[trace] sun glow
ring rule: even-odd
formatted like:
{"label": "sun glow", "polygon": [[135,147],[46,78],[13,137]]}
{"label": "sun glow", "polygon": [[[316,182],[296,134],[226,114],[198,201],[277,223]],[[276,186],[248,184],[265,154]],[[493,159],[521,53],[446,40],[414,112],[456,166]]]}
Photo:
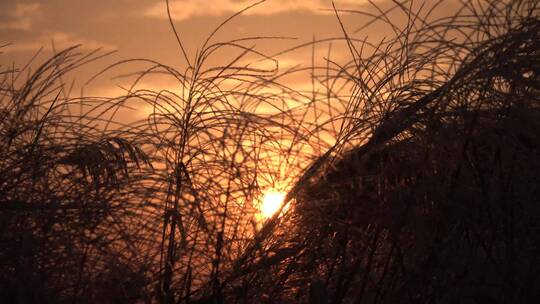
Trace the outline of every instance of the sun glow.
{"label": "sun glow", "polygon": [[268,190],[264,195],[260,207],[260,211],[263,217],[267,218],[272,216],[276,212],[277,212],[283,203],[285,197],[285,193],[283,192],[272,190]]}

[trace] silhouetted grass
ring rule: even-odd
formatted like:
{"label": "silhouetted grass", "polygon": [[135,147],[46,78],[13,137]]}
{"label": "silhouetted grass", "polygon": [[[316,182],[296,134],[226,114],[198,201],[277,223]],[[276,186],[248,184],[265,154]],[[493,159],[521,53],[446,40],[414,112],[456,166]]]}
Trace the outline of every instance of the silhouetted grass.
{"label": "silhouetted grass", "polygon": [[[119,97],[75,97],[62,79],[72,70],[107,55],[95,51],[84,55],[75,47],[61,51],[32,71],[28,67],[0,70],[0,293],[6,301],[16,303],[112,302],[179,303],[532,303],[540,297],[538,175],[540,36],[539,7],[534,1],[463,2],[460,9],[450,17],[435,17],[438,3],[430,7],[397,1],[387,10],[372,5],[377,14],[333,9],[344,37],[313,41],[271,56],[252,47],[259,40],[278,40],[284,37],[248,37],[219,43],[214,37],[237,13],[212,32],[196,54],[187,54],[178,29],[168,15],[186,67],[182,71],[145,58],[115,63],[94,77],[102,77],[120,65],[146,64],[145,70],[132,74],[134,84]],[[284,208],[261,224],[258,220],[257,201],[263,189],[281,181],[290,182]],[[310,46],[314,52],[312,66],[279,71],[278,55]],[[315,47],[328,44],[345,46],[351,59],[343,64],[332,60],[330,45],[324,66],[315,65]],[[385,26],[395,34],[378,44],[354,37],[370,26]],[[286,76],[308,72],[312,78],[312,92],[302,92],[284,84]],[[145,119],[125,125],[116,115],[129,106],[147,110]],[[155,76],[172,78],[176,89],[147,89],[141,84]],[[340,18],[344,13],[356,14],[363,24],[355,34],[344,27]],[[217,67],[207,63],[225,47],[239,54]],[[276,63],[273,69],[254,68],[258,59]],[[400,12],[408,22],[401,28],[393,19]]]}
{"label": "silhouetted grass", "polygon": [[[538,228],[537,184],[538,160],[538,67],[539,22],[537,5],[529,1],[506,3],[499,0],[477,4],[463,3],[462,10],[453,17],[431,20],[424,14],[430,10],[415,9],[398,2],[395,7],[409,17],[408,27],[396,29],[396,37],[374,46],[353,41],[343,27],[353,60],[336,76],[356,85],[336,145],[319,159],[293,189],[293,210],[271,225],[268,236],[257,240],[266,248],[273,248],[264,264],[253,254],[252,265],[244,266],[246,274],[235,283],[249,291],[252,301],[275,302],[354,303],[460,303],[465,302],[532,303],[538,299],[539,282],[538,243],[534,235]],[[394,26],[383,10],[372,20]],[[275,236],[282,229],[287,232]]]}

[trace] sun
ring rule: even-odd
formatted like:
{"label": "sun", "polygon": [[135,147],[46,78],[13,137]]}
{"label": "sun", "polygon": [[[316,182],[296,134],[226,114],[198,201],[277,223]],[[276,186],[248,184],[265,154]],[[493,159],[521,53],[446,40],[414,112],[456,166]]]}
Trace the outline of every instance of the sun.
{"label": "sun", "polygon": [[261,214],[266,218],[271,217],[274,213],[278,211],[282,204],[285,198],[285,193],[283,192],[273,190],[265,191],[261,204],[260,209]]}

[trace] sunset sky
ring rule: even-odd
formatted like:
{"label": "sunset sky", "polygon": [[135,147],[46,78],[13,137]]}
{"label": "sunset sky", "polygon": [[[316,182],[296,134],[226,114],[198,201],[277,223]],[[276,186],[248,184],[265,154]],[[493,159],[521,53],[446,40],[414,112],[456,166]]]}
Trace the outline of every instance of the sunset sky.
{"label": "sunset sky", "polygon": [[[105,51],[116,50],[115,54],[83,68],[71,76],[80,84],[107,65],[123,59],[140,58],[152,59],[182,70],[185,64],[167,18],[165,0],[126,0],[104,1],[82,0],[78,1],[60,0],[34,1],[5,0],[0,2],[0,44],[11,43],[0,57],[3,65],[10,64],[23,65],[40,47],[44,47],[43,57],[54,45],[57,50],[81,43],[83,51],[101,48]],[[343,36],[338,22],[332,10],[332,2],[327,0],[290,1],[282,0],[269,0],[245,12],[224,27],[214,38],[214,42],[253,36],[280,36],[294,38],[294,40],[268,40],[255,42],[257,49],[269,55],[296,45],[318,39]],[[240,0],[171,0],[170,5],[175,24],[191,60],[211,31],[229,16],[256,2]],[[340,12],[345,27],[353,36],[377,40],[385,36],[385,29],[376,25],[371,26],[360,33],[353,32],[364,23],[361,15]],[[134,67],[123,67],[97,80],[86,93],[101,95],[113,95],[117,92],[114,88],[118,81],[111,81],[113,76],[134,71]],[[307,47],[279,57],[281,69],[297,65],[310,66],[312,47]],[[368,0],[335,0],[337,9],[348,9],[376,12]],[[336,43],[332,49],[332,58],[337,60],[347,54],[346,46]],[[316,56],[319,60],[327,54],[328,44],[319,44],[316,48]],[[393,2],[386,0],[377,0],[373,3],[384,8]],[[300,77],[291,81],[301,89],[306,79]],[[223,64],[223,58],[214,57],[212,64]],[[147,84],[151,86],[168,86],[165,82]]]}

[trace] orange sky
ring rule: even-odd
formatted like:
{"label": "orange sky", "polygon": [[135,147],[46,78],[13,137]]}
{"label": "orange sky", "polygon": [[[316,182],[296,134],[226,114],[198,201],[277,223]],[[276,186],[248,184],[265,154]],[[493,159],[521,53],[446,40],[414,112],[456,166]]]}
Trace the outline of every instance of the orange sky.
{"label": "orange sky", "polygon": [[[14,64],[23,66],[41,46],[45,48],[37,62],[41,62],[51,54],[52,44],[58,50],[77,44],[82,44],[82,51],[88,52],[97,48],[117,52],[75,71],[66,82],[73,80],[81,84],[105,67],[120,60],[135,58],[144,58],[154,60],[183,71],[187,66],[172,31],[167,16],[165,0],[120,0],[102,1],[90,0],[49,0],[43,1],[1,0],[0,5],[0,45],[11,43],[0,57],[0,64],[4,66]],[[343,38],[343,32],[332,8],[332,2],[327,0],[269,0],[245,12],[226,25],[213,37],[212,42],[216,42],[255,36],[281,36],[295,39],[271,39],[245,44],[249,46],[256,45],[257,50],[270,55],[310,41],[331,38]],[[231,15],[256,2],[241,0],[170,0],[170,7],[174,22],[187,53],[188,58],[192,60],[212,30]],[[300,144],[298,156],[287,156],[287,161],[278,156],[265,158],[278,164],[268,164],[272,171],[271,177],[288,183],[297,173],[299,163],[303,168],[307,163],[304,158],[310,160],[309,154],[322,155],[325,145],[317,144],[318,151]],[[95,96],[114,96],[122,94],[119,85],[128,86],[132,80],[113,78],[119,75],[135,72],[142,66],[131,63],[115,69],[101,76],[84,89],[85,94]],[[393,36],[390,27],[375,23],[360,32],[355,31],[370,18],[361,15],[339,11],[339,15],[348,34],[353,38],[367,39],[376,44],[386,36]],[[313,53],[317,67],[326,65],[324,58],[328,56],[329,43],[319,43],[313,48],[309,46],[279,56],[280,68],[285,69],[295,66],[310,67]],[[282,79],[286,85],[296,90],[310,90],[312,85],[311,69]],[[366,0],[335,0],[337,10],[359,10],[378,14],[376,8]],[[140,87],[157,91],[178,86],[170,77],[158,77],[146,78]],[[343,41],[333,41],[331,59],[339,64],[343,64],[351,60],[349,50]],[[222,66],[239,53],[238,49],[228,49],[213,56],[207,64]],[[141,107],[131,113],[123,114],[122,122],[142,119],[146,110]],[[407,16],[399,12],[392,12],[392,22],[399,27],[405,22]],[[459,0],[448,0],[438,10],[447,15]],[[372,0],[375,4],[383,10],[393,5],[391,0]],[[413,6],[430,8],[435,1],[414,1]],[[321,132],[318,136],[329,144],[335,139]],[[259,63],[259,67],[272,66],[269,61]],[[272,184],[268,181],[260,183]]]}
{"label": "orange sky", "polygon": [[[49,51],[53,42],[57,50],[76,44],[82,44],[84,50],[88,51],[99,47],[105,50],[118,50],[115,54],[82,69],[72,75],[79,84],[105,66],[121,59],[138,58],[149,58],[182,69],[184,62],[168,22],[165,0],[120,0],[106,1],[84,0],[49,0],[45,1],[3,0],[0,4],[0,44],[11,43],[0,57],[1,65],[23,64],[42,46]],[[316,39],[344,36],[333,12],[331,0],[269,0],[247,11],[223,28],[214,38],[214,42],[253,36],[288,36],[296,40],[270,40],[257,42],[257,48],[269,55],[289,47]],[[210,32],[230,15],[256,2],[241,0],[170,0],[171,11],[189,57],[192,58]],[[354,36],[377,40],[388,34],[387,29],[374,25],[359,33],[353,31],[363,24],[364,17],[341,12],[342,18],[347,29]],[[135,71],[137,67],[127,66],[116,70],[97,80],[86,92],[99,95],[115,94],[115,84],[122,84],[121,80],[111,80],[112,76]],[[280,57],[281,69],[296,65],[310,66],[312,49],[308,47]],[[376,12],[367,0],[335,0],[337,9],[350,9]],[[290,79],[291,86],[301,88],[309,83],[309,78],[298,76]],[[333,59],[346,56],[346,47],[336,43],[333,47]],[[328,44],[316,46],[316,56],[320,64],[322,56],[326,56]],[[388,7],[391,1],[385,0],[375,0],[374,3],[383,8]],[[155,80],[147,86],[168,86],[164,81]],[[217,56],[211,64],[223,64]],[[415,1],[428,4],[434,1]],[[396,20],[403,17],[396,16]]]}

